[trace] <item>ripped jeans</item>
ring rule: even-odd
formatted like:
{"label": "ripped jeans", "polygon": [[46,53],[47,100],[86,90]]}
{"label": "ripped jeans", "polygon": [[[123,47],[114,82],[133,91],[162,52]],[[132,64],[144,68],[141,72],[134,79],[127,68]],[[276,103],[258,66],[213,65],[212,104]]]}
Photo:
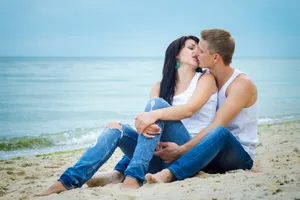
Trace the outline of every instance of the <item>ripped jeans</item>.
{"label": "ripped jeans", "polygon": [[[159,141],[174,142],[181,146],[192,138],[184,126],[181,121],[162,121],[160,120],[155,123],[161,128],[161,133],[154,136],[156,137],[148,139],[128,125],[120,123],[122,130],[106,127],[99,136],[95,144],[89,147],[85,153],[81,157],[74,166],[70,167],[63,173],[59,179],[67,189],[70,189],[80,187],[93,176],[96,172],[111,156],[117,147],[121,149],[125,155],[115,168],[118,171],[134,178],[138,181],[140,185],[143,183],[146,172],[155,173],[169,166],[163,162],[160,157],[155,156],[154,153],[156,147]],[[166,101],[160,98],[153,98],[146,104],[145,112],[158,109],[165,108],[170,106]]]}

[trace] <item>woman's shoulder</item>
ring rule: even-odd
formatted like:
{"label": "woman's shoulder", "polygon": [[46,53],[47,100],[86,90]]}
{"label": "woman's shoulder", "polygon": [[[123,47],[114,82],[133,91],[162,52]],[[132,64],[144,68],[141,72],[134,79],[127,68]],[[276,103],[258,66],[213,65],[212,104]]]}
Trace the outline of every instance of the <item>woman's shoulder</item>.
{"label": "woman's shoulder", "polygon": [[213,93],[217,92],[217,85],[216,80],[212,74],[210,73],[205,73],[201,75],[198,80],[198,84],[203,85],[201,86],[206,85],[208,86],[206,87],[209,87],[212,92]]}

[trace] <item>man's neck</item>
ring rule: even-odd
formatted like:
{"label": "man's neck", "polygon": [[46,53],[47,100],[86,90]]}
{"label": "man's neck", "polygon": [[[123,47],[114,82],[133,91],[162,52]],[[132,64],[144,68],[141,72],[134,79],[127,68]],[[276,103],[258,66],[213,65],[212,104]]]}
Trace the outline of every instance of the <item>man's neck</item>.
{"label": "man's neck", "polygon": [[214,76],[217,82],[218,90],[222,90],[221,89],[225,83],[229,80],[232,75],[234,71],[234,69],[229,66],[228,66],[222,65],[224,66],[216,66],[211,69],[210,70],[210,74],[211,72]]}

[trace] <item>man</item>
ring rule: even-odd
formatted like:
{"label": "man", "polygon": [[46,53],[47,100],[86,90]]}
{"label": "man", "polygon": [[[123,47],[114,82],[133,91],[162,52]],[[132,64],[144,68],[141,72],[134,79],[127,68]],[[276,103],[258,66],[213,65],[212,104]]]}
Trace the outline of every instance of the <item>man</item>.
{"label": "man", "polygon": [[[156,151],[155,155],[160,157],[167,163],[172,163],[169,167],[155,174],[146,174],[146,180],[151,183],[160,182],[170,182],[176,179],[181,180],[192,176],[201,170],[217,172],[223,172],[236,169],[252,169],[258,139],[257,132],[257,109],[256,105],[257,97],[257,91],[256,87],[249,77],[237,70],[233,69],[230,65],[235,47],[235,43],[229,32],[219,29],[209,29],[201,32],[201,39],[199,45],[200,50],[198,57],[201,67],[208,68],[211,74],[213,74],[217,82],[218,90],[218,109],[214,120],[212,124],[204,129],[189,141],[183,145],[179,146],[171,142],[162,142],[159,144],[160,150]],[[95,175],[87,184],[90,186],[94,186],[120,182],[124,179],[124,175],[117,171]],[[126,166],[128,159],[124,158],[116,166]]]}
{"label": "man", "polygon": [[221,29],[209,29],[201,32],[201,39],[199,43],[199,53],[198,57],[201,67],[208,68],[211,74],[213,74],[217,82],[218,92],[218,109],[213,123],[202,131],[188,142],[181,146],[171,143],[163,143],[159,146],[165,147],[154,154],[159,156],[168,163],[174,162],[169,167],[155,174],[147,174],[146,178],[148,182],[170,182],[175,179],[181,180],[192,176],[201,170],[218,172],[220,173],[236,169],[251,169],[253,165],[253,161],[256,151],[256,146],[258,141],[257,128],[257,88],[248,76],[235,69],[230,66],[235,47],[235,42],[230,33]]}

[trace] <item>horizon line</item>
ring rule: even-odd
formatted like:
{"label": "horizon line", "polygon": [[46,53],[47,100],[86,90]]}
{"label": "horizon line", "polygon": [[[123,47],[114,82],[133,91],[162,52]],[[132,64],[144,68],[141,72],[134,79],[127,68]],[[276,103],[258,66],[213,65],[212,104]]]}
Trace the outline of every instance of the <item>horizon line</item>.
{"label": "horizon line", "polygon": [[[4,56],[0,55],[0,58],[164,58],[164,56]],[[296,58],[300,58],[300,56],[233,56],[233,59],[246,58],[286,58],[291,59]]]}

